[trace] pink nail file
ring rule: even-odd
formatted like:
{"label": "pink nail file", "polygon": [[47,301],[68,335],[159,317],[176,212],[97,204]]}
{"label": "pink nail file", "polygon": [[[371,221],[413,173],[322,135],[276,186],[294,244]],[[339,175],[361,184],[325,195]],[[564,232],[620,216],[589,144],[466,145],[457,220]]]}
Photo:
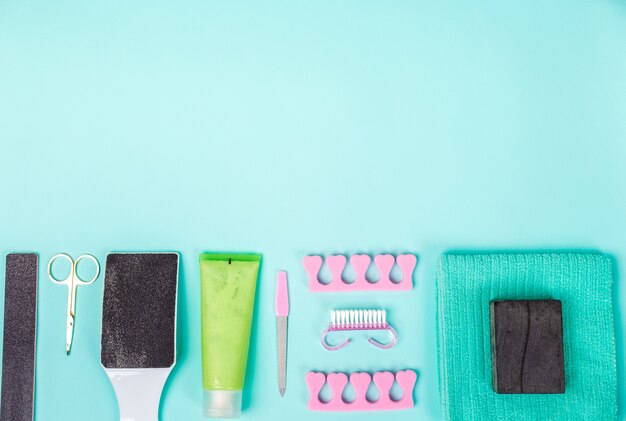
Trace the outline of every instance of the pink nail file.
{"label": "pink nail file", "polygon": [[287,353],[287,335],[289,308],[287,277],[286,271],[280,271],[277,278],[276,297],[276,306],[275,306],[277,322],[277,335],[278,365],[278,383],[280,395],[283,396],[286,390],[286,375]]}
{"label": "pink nail file", "polygon": [[[370,256],[365,254],[355,254],[350,257],[350,263],[356,275],[355,280],[350,283],[345,281],[342,276],[348,259],[343,255],[331,255],[326,258],[326,263],[331,274],[330,282],[326,284],[320,282],[318,275],[323,263],[322,257],[318,255],[311,255],[303,258],[303,265],[309,277],[309,290],[313,292],[334,292],[367,290],[374,291],[404,291],[411,290],[413,286],[413,274],[417,261],[416,255],[410,254],[400,254],[394,259],[394,255],[382,254],[374,256],[374,262],[380,274],[380,279],[373,283],[365,277],[371,262]],[[402,273],[402,278],[399,282],[395,282],[390,279],[390,274],[395,262]]]}
{"label": "pink nail file", "polygon": [[[402,391],[402,397],[398,400],[393,400],[390,395],[390,391],[394,383],[394,373],[385,371],[374,373],[373,378],[369,373],[361,372],[353,372],[349,376],[344,373],[330,373],[326,375],[320,372],[309,372],[306,376],[306,381],[309,391],[308,408],[313,411],[335,411],[339,412],[352,411],[367,411],[411,409],[414,405],[413,391],[417,378],[415,371],[411,370],[395,372],[395,379]],[[343,401],[342,395],[349,381],[356,394],[354,401],[350,402]],[[368,400],[366,395],[372,380],[379,391],[379,399],[373,402]],[[328,383],[332,396],[328,402],[324,402],[320,399],[319,395],[325,383]]]}

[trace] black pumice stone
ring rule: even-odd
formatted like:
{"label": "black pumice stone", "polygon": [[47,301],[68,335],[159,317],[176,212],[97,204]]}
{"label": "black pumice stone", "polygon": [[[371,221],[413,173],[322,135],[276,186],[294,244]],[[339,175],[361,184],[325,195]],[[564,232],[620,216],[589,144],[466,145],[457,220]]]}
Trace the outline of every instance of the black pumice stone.
{"label": "black pumice stone", "polygon": [[112,253],[107,256],[105,272],[101,345],[101,364],[107,368],[164,368],[172,366],[175,361],[175,319],[179,256],[175,253]]}
{"label": "black pumice stone", "polygon": [[9,254],[6,259],[5,296],[2,369],[2,379],[0,409],[0,421],[32,421],[34,416],[35,356],[36,348],[37,285],[38,271],[38,256],[34,254]]}
{"label": "black pumice stone", "polygon": [[565,392],[565,383],[561,302],[557,300],[505,300],[490,302],[492,373],[493,388],[497,393],[508,394],[559,394]]}

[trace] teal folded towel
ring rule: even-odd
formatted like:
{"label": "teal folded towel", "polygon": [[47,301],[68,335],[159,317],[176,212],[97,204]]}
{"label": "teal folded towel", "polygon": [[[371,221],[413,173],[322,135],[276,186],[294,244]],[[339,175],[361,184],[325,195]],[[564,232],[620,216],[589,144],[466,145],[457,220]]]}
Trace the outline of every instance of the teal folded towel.
{"label": "teal folded towel", "polygon": [[[440,391],[444,417],[448,420],[542,420],[615,420],[617,415],[617,387],[614,327],[612,305],[612,260],[605,255],[586,253],[554,253],[528,254],[499,253],[495,254],[446,254],[440,260],[437,279],[438,311],[437,315]],[[495,393],[492,388],[489,302],[495,299],[556,299],[562,301],[563,332],[565,367],[565,393],[550,395],[508,395]]]}

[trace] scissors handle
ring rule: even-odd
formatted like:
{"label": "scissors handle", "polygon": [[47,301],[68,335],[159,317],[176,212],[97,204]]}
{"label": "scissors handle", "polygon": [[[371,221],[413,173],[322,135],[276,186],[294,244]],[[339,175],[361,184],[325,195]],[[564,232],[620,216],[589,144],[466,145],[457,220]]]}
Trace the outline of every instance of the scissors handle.
{"label": "scissors handle", "polygon": [[[47,269],[48,275],[51,281],[58,284],[69,284],[71,281],[75,267],[75,264],[72,258],[67,254],[63,253],[59,253],[51,258],[48,265]],[[60,258],[67,259],[70,263],[70,272],[68,276],[64,279],[59,279],[55,278],[52,272],[52,266],[54,262]]]}
{"label": "scissors handle", "polygon": [[[76,284],[81,285],[88,285],[94,282],[98,278],[100,270],[99,264],[97,260],[93,255],[85,254],[78,257],[74,263],[74,270],[75,280]],[[76,270],[79,263],[83,259],[87,259],[92,261],[95,265],[96,270],[92,279],[88,281],[86,281],[80,278]]]}
{"label": "scissors handle", "polygon": [[[94,282],[98,278],[100,270],[99,264],[97,260],[94,256],[87,254],[79,256],[75,261],[68,254],[60,253],[51,258],[48,264],[47,270],[49,278],[55,283],[67,285],[71,287],[73,285],[88,285]],[[92,279],[88,281],[86,281],[80,278],[77,272],[77,267],[79,262],[84,259],[91,260],[95,265],[96,270]],[[61,258],[66,259],[70,264],[70,274],[64,279],[57,279],[52,272],[52,266],[55,261]]]}

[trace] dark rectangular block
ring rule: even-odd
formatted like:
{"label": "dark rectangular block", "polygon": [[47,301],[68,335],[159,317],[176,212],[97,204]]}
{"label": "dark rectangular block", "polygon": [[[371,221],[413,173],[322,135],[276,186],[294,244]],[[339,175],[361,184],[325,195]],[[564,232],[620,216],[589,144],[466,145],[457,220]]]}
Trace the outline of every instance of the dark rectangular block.
{"label": "dark rectangular block", "polygon": [[175,362],[176,305],[179,259],[178,253],[112,253],[107,256],[105,273],[101,341],[101,364],[107,368],[160,368],[171,367]]}
{"label": "dark rectangular block", "polygon": [[5,297],[3,342],[1,399],[0,404],[0,421],[32,421],[34,412],[35,363],[36,343],[38,255],[34,254],[8,254],[6,260]]}
{"label": "dark rectangular block", "polygon": [[565,383],[561,302],[557,300],[506,300],[490,302],[492,373],[493,388],[497,393],[508,394],[556,394],[565,392]]}

